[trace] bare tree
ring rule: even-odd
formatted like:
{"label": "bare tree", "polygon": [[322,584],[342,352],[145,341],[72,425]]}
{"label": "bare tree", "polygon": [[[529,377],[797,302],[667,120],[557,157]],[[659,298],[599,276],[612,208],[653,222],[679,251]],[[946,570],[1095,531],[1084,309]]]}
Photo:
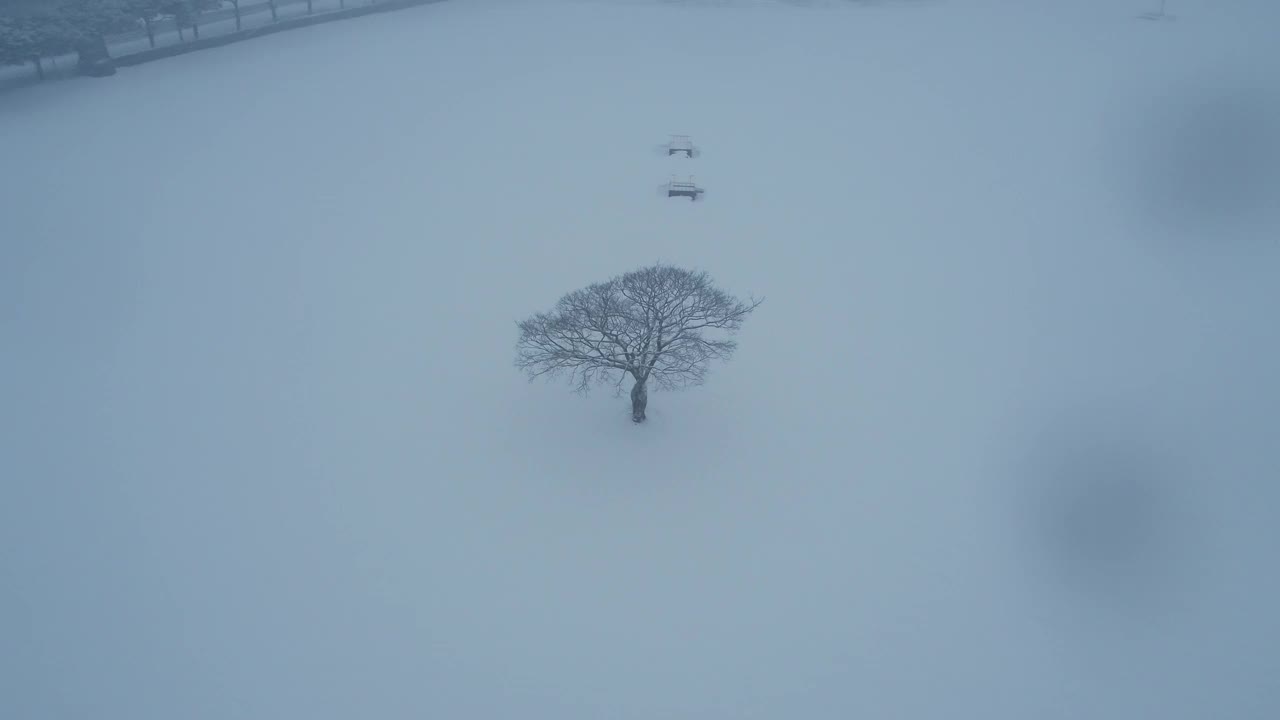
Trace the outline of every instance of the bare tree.
{"label": "bare tree", "polygon": [[220,4],[220,0],[174,0],[165,5],[162,11],[174,18],[174,22],[179,34],[180,40],[185,41],[184,27],[191,27],[195,38],[200,39],[200,17],[205,10],[212,9]]}
{"label": "bare tree", "polygon": [[644,422],[650,381],[667,390],[702,384],[711,360],[728,360],[737,347],[732,338],[747,316],[760,304],[761,300],[742,301],[715,287],[708,274],[657,264],[566,294],[549,313],[541,313],[519,323],[520,335],[516,365],[534,379],[546,375],[567,374],[577,390],[584,393],[594,384],[612,384],[620,391],[628,376],[635,382],[630,392],[633,422]]}

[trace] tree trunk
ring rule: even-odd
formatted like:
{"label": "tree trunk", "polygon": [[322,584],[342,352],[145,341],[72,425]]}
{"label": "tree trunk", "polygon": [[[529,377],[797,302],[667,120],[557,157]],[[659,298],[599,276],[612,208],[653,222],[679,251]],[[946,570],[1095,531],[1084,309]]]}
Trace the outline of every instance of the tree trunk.
{"label": "tree trunk", "polygon": [[237,32],[241,31],[242,27],[241,20],[241,10],[238,2],[234,4],[235,20],[235,26]]}
{"label": "tree trunk", "polygon": [[42,60],[39,56],[36,56],[31,59],[35,66],[40,81],[45,81],[45,73]]}
{"label": "tree trunk", "polygon": [[198,24],[193,23],[192,27],[194,35],[194,39],[198,40],[200,37],[199,27]]}
{"label": "tree trunk", "polygon": [[183,27],[180,25],[178,25],[177,28],[180,38],[180,42],[185,42],[185,36]]}
{"label": "tree trunk", "polygon": [[647,392],[647,378],[643,380],[637,379],[630,393],[632,404],[632,418],[634,423],[641,423],[646,420]]}
{"label": "tree trunk", "polygon": [[312,15],[313,11],[313,0],[307,0],[307,13]]}
{"label": "tree trunk", "polygon": [[149,42],[150,48],[154,49],[156,45],[153,22],[149,19],[144,21]]}
{"label": "tree trunk", "polygon": [[98,35],[84,38],[76,43],[75,49],[78,54],[78,68],[81,75],[89,77],[107,77],[115,74],[116,70],[114,62],[111,58],[104,35]]}
{"label": "tree trunk", "polygon": [[274,1],[269,3],[272,19],[273,23],[274,22],[278,21],[278,14],[277,7]]}

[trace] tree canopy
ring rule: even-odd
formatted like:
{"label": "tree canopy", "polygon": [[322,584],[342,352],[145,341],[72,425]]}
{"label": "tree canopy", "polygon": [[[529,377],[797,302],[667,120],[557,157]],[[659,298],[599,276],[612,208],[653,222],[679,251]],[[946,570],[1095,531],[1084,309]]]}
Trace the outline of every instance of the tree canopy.
{"label": "tree canopy", "polygon": [[732,338],[749,314],[761,304],[759,300],[743,301],[716,287],[707,274],[659,264],[625,274],[565,295],[550,312],[540,313],[521,322],[516,364],[532,379],[546,375],[566,375],[580,392],[598,383],[614,384],[619,389],[628,376],[635,380],[631,394],[634,422],[644,422],[648,384],[651,380],[661,388],[674,389],[703,383],[712,360],[727,360],[738,347]]}

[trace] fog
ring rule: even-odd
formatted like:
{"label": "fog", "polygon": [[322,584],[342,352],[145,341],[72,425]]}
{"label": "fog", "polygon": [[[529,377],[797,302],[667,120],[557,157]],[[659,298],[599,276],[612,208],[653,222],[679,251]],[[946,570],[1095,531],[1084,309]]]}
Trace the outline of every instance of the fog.
{"label": "fog", "polygon": [[[1164,20],[1141,20],[1159,1],[452,0],[435,5],[328,24],[128,68],[112,78],[53,82],[0,94],[0,712],[0,718],[115,720],[338,718],[889,718],[1267,720],[1279,717],[1280,322],[1280,43],[1280,4],[1247,0],[1169,0]],[[657,261],[708,271],[729,292],[766,298],[702,388],[653,393],[644,425],[607,386],[581,398],[562,382],[529,382],[513,367],[517,321],[549,307],[566,292]],[[707,194],[695,203],[659,192],[672,175],[694,177]],[[689,134],[701,152],[692,160],[659,152],[671,133]]]}

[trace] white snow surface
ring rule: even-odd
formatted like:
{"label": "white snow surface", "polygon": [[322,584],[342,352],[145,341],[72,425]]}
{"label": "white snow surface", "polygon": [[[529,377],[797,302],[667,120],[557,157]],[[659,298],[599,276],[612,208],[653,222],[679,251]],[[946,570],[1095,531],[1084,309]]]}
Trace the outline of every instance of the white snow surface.
{"label": "white snow surface", "polygon": [[[285,34],[124,70],[112,79],[58,83],[0,96],[0,717],[89,720],[404,718],[637,719],[892,718],[1276,719],[1279,608],[1280,266],[1276,3],[1235,0],[1170,1],[1171,22],[1136,20],[1155,2],[722,2],[463,0]],[[625,399],[526,380],[513,368],[516,322],[579,287],[658,260],[708,270],[726,290],[767,298],[740,335],[740,353],[695,390],[651,395],[648,424],[632,426]],[[673,174],[696,176],[705,202],[666,200],[657,190]],[[702,152],[694,161],[659,153],[670,133],[689,133]]]}

